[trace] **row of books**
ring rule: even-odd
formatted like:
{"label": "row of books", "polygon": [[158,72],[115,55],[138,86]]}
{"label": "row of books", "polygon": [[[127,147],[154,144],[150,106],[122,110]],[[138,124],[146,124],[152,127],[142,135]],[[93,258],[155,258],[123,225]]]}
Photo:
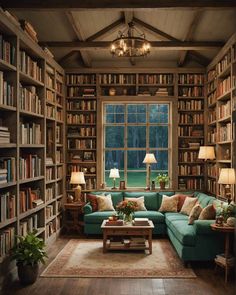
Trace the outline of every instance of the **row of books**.
{"label": "row of books", "polygon": [[179,90],[179,96],[182,97],[203,97],[204,95],[204,87],[195,86],[193,87],[184,87],[180,86],[178,92]]}
{"label": "row of books", "polygon": [[207,168],[207,175],[211,177],[216,177],[217,175],[217,168],[216,164],[210,165],[208,163]]}
{"label": "row of books", "polygon": [[38,62],[33,60],[25,51],[20,51],[20,71],[32,77],[32,78],[41,82],[43,81],[42,76],[42,69],[38,64]]}
{"label": "row of books", "polygon": [[207,182],[207,191],[215,195],[216,195],[216,180],[214,179],[209,179],[208,177]]}
{"label": "row of books", "polygon": [[71,110],[88,111],[95,111],[97,106],[97,104],[96,100],[82,100],[78,101],[68,101],[67,104],[67,110]]}
{"label": "row of books", "polygon": [[30,188],[32,187],[29,187],[25,188],[21,188],[20,195],[19,193],[20,201],[20,213],[23,213],[40,205],[43,204],[42,196],[40,188],[32,189]]}
{"label": "row of books", "polygon": [[208,112],[208,123],[212,123],[212,122],[216,121],[216,109],[211,110],[211,108]]}
{"label": "row of books", "polygon": [[212,129],[208,131],[207,136],[207,141],[212,144],[215,144],[216,142],[217,135],[216,128],[212,128]]}
{"label": "row of books", "polygon": [[55,99],[55,93],[52,91],[48,89],[46,89],[46,99],[47,101],[52,102],[54,103]]}
{"label": "row of books", "polygon": [[204,84],[204,75],[202,74],[179,74],[179,78],[178,83],[181,84],[202,84],[200,85]]}
{"label": "row of books", "polygon": [[19,235],[22,236],[26,236],[28,232],[33,232],[34,229],[38,230],[39,218],[39,214],[35,214],[30,217],[20,222],[19,231]]}
{"label": "row of books", "polygon": [[194,162],[198,161],[198,151],[188,151],[184,152],[179,152],[179,162]]}
{"label": "row of books", "polygon": [[136,82],[136,75],[134,74],[103,74],[99,75],[99,83],[102,84],[135,84]]}
{"label": "row of books", "polygon": [[56,115],[56,112],[55,107],[47,104],[46,107],[46,117],[48,118],[55,119]]}
{"label": "row of books", "polygon": [[93,113],[89,113],[85,114],[67,114],[67,123],[70,124],[95,124],[96,122],[96,115]]}
{"label": "row of books", "polygon": [[8,127],[2,126],[0,126],[0,144],[6,143],[10,143],[10,133]]}
{"label": "row of books", "polygon": [[158,84],[172,84],[174,83],[174,79],[173,74],[139,74],[139,84],[149,84],[153,85]]}
{"label": "row of books", "polygon": [[4,259],[9,252],[13,247],[15,243],[15,234],[16,232],[15,227],[9,227],[0,232],[0,261]]}
{"label": "row of books", "polygon": [[19,177],[20,179],[24,179],[38,177],[42,175],[42,159],[37,155],[27,154],[26,156],[22,157],[20,157],[19,162]]}
{"label": "row of books", "polygon": [[45,214],[46,220],[53,216],[54,214],[54,209],[53,205],[49,205],[47,206],[46,206],[45,210]]}
{"label": "row of books", "polygon": [[16,158],[14,157],[1,157],[0,160],[0,184],[3,184],[8,182],[12,182],[16,181]]}
{"label": "row of books", "polygon": [[46,223],[45,231],[46,239],[49,238],[52,234],[56,232],[56,222],[54,219],[53,221],[48,223],[47,225]]}
{"label": "row of books", "polygon": [[218,130],[218,139],[220,142],[225,141],[231,141],[232,139],[232,127],[231,123],[228,123],[224,126],[220,126]]}
{"label": "row of books", "polygon": [[15,65],[16,49],[14,45],[10,42],[1,34],[0,35],[0,59],[1,59],[8,63],[12,65]]}
{"label": "row of books", "polygon": [[46,72],[45,79],[45,83],[47,87],[54,89],[54,76],[53,76]]}
{"label": "row of books", "polygon": [[66,83],[69,84],[96,84],[96,75],[94,74],[69,74],[67,75],[66,76]]}
{"label": "row of books", "polygon": [[64,167],[60,166],[56,168],[56,179],[59,179],[63,177],[63,168]]}
{"label": "row of books", "polygon": [[54,188],[53,186],[47,186],[45,192],[45,201],[47,202],[51,200],[55,197]]}
{"label": "row of books", "polygon": [[56,114],[56,120],[58,121],[62,121],[63,119],[63,113],[62,109],[58,108],[57,107]]}
{"label": "row of books", "polygon": [[23,87],[21,83],[20,85],[20,109],[38,114],[42,114],[42,102],[38,95],[37,94],[37,90],[35,86],[29,86]]}
{"label": "row of books", "polygon": [[207,74],[207,81],[209,81],[215,78],[216,78],[216,73],[217,75],[216,70],[215,68],[211,69]]}
{"label": "row of books", "polygon": [[178,107],[179,111],[184,110],[203,110],[204,108],[203,101],[201,100],[179,100],[178,103]]}
{"label": "row of books", "polygon": [[156,92],[155,95],[158,96],[168,96],[169,95],[168,88],[164,87],[159,87]]}
{"label": "row of books", "polygon": [[96,94],[95,88],[86,88],[82,87],[84,88],[78,87],[67,87],[67,96],[72,97],[80,97],[89,98],[93,98],[97,95]]}
{"label": "row of books", "polygon": [[219,74],[225,70],[230,63],[231,61],[231,51],[230,48],[226,54],[216,66],[216,70],[217,74]]}
{"label": "row of books", "polygon": [[67,141],[67,145],[68,149],[96,149],[96,141],[93,139],[68,139]]}
{"label": "row of books", "polygon": [[220,105],[219,104],[218,111],[218,115],[219,119],[227,117],[231,115],[231,102],[229,99],[228,101]]}
{"label": "row of books", "polygon": [[13,85],[9,82],[5,80],[4,79],[4,74],[1,70],[0,72],[0,104],[11,106],[14,106],[14,97],[15,93]]}
{"label": "row of books", "polygon": [[62,75],[58,72],[56,70],[56,81],[62,84],[63,84],[63,79],[64,81],[63,76],[64,75]]}
{"label": "row of books", "polygon": [[195,178],[193,179],[186,179],[180,182],[179,180],[179,189],[183,189],[198,190],[202,190],[203,188],[204,183],[203,179],[199,178],[200,179]]}
{"label": "row of books", "polygon": [[23,144],[41,144],[42,133],[41,129],[41,125],[36,123],[20,123],[20,143]]}
{"label": "row of books", "polygon": [[216,90],[217,86],[217,80],[216,79],[207,84],[207,94],[211,93],[212,91]]}
{"label": "row of books", "polygon": [[203,129],[196,129],[196,127],[194,126],[183,126],[185,127],[178,126],[178,136],[187,136],[198,137],[202,137],[204,133]]}
{"label": "row of books", "polygon": [[74,128],[70,127],[69,129],[68,127],[68,131],[67,136],[70,137],[77,137],[82,136],[80,137],[87,136],[96,136],[96,128],[94,127],[78,127]]}
{"label": "row of books", "polygon": [[56,163],[59,164],[57,163],[62,163],[63,161],[63,155],[62,151],[58,148],[57,147],[56,154]]}
{"label": "row of books", "polygon": [[201,165],[185,165],[187,164],[183,165],[184,164],[180,165],[179,166],[179,175],[182,176],[195,175],[200,176],[198,175],[203,175],[203,166]]}
{"label": "row of books", "polygon": [[216,90],[210,94],[207,98],[208,106],[209,106],[216,103],[217,97],[217,91]]}
{"label": "row of books", "polygon": [[231,77],[229,76],[226,78],[220,82],[219,81],[217,92],[218,96],[220,96],[224,94],[230,90],[231,88]]}
{"label": "row of books", "polygon": [[37,33],[34,28],[28,21],[24,20],[20,20],[20,22],[21,26],[24,31],[31,39],[37,43],[38,43]]}
{"label": "row of books", "polygon": [[10,192],[5,192],[7,193],[1,193],[0,196],[0,222],[3,222],[9,219],[16,217],[16,196]]}
{"label": "row of books", "polygon": [[56,81],[56,92],[59,92],[57,93],[62,94],[63,90],[63,86],[62,82]]}
{"label": "row of books", "polygon": [[53,170],[53,168],[51,167],[46,167],[46,181],[50,181],[50,180],[54,179]]}
{"label": "row of books", "polygon": [[180,113],[182,114],[179,114],[179,123],[182,124],[188,124],[186,123],[195,124],[203,124],[204,122],[204,115],[203,113],[189,114],[185,113],[187,114]]}
{"label": "row of books", "polygon": [[56,139],[56,143],[59,144],[61,143],[61,136],[62,130],[61,125],[56,125],[56,130],[55,135]]}

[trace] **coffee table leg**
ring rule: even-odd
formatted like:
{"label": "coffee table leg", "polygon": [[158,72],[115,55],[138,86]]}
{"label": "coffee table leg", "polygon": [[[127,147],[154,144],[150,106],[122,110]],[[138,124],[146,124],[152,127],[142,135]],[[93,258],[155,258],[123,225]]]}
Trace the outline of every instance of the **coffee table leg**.
{"label": "coffee table leg", "polygon": [[148,236],[149,250],[150,254],[152,254],[152,232],[150,229]]}
{"label": "coffee table leg", "polygon": [[103,233],[103,253],[106,253],[107,251],[106,245],[107,241],[107,235],[104,231]]}

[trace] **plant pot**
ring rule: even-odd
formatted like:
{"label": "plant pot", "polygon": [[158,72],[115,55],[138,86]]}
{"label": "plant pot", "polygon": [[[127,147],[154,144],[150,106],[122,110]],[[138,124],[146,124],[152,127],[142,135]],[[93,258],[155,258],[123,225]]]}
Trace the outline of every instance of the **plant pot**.
{"label": "plant pot", "polygon": [[24,265],[21,263],[17,263],[18,272],[18,276],[21,283],[22,284],[26,285],[33,284],[36,280],[38,276],[39,271],[39,267],[38,263],[34,264],[33,266],[31,265]]}
{"label": "plant pot", "polygon": [[165,186],[166,182],[165,181],[161,181],[159,182],[160,186],[160,189],[165,189]]}

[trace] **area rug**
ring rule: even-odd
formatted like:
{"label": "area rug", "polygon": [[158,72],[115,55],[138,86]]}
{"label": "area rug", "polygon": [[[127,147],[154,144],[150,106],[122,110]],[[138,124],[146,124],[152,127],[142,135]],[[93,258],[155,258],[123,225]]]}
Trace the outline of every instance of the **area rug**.
{"label": "area rug", "polygon": [[72,277],[85,278],[93,277],[100,278],[195,278],[196,276],[191,268],[185,268],[182,261],[178,258],[177,254],[170,243],[167,239],[153,240],[153,252],[150,256],[147,251],[130,251],[126,252],[124,251],[108,252],[104,254],[102,250],[102,240],[87,240],[71,239],[57,256],[44,271],[41,275],[41,277],[64,277],[68,278]]}

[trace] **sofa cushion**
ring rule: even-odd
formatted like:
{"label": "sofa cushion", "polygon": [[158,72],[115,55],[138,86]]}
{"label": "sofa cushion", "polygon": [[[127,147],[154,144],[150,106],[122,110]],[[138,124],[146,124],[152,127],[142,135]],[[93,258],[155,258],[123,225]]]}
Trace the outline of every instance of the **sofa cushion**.
{"label": "sofa cushion", "polygon": [[200,215],[199,216],[199,220],[210,220],[215,219],[216,215],[216,211],[213,205],[214,204],[210,204],[208,205],[202,210]]}
{"label": "sofa cushion", "polygon": [[110,194],[105,196],[101,195],[97,196],[98,210],[99,211],[111,211],[111,210],[115,211],[115,208],[113,207],[112,198],[111,200],[111,196]]}
{"label": "sofa cushion", "polygon": [[214,203],[212,202],[216,199],[215,198],[207,195],[203,193],[198,193],[197,197],[198,199],[198,203],[202,206],[200,207],[204,208],[210,203]]}
{"label": "sofa cushion", "polygon": [[137,209],[134,211],[147,211],[146,207],[145,206],[144,200],[144,196],[136,198],[126,198],[124,199],[128,201],[135,202],[137,205]]}
{"label": "sofa cushion", "polygon": [[97,196],[89,193],[88,195],[87,193],[86,199],[90,204],[92,208],[93,213],[94,211],[98,211],[98,207]]}
{"label": "sofa cushion", "polygon": [[161,207],[159,209],[160,212],[177,212],[178,198],[176,195],[170,197],[170,196],[163,195],[162,200]]}
{"label": "sofa cushion", "polygon": [[155,192],[124,192],[124,198],[137,198],[143,196],[144,196],[144,203],[147,210],[158,210],[159,206],[160,206],[159,203],[158,197],[159,198],[158,194]]}
{"label": "sofa cushion", "polygon": [[[188,225],[188,216],[176,213],[172,213],[173,214],[177,214],[181,216],[169,216],[171,215],[166,216],[166,223],[168,227],[179,241],[182,244],[186,246],[195,246],[196,242],[196,234],[195,227],[192,225]],[[167,213],[170,214],[172,214],[171,213]]]}
{"label": "sofa cushion", "polygon": [[197,198],[190,197],[186,197],[183,205],[181,209],[180,213],[183,214],[189,215],[192,209],[195,205],[198,200]]}
{"label": "sofa cushion", "polygon": [[121,192],[105,192],[102,191],[98,192],[93,192],[93,195],[109,195],[110,193],[112,201],[114,208],[122,201],[123,201],[123,193]]}
{"label": "sofa cushion", "polygon": [[137,211],[134,213],[134,217],[141,218],[147,218],[152,221],[153,221],[154,224],[163,223],[165,223],[165,219],[164,214],[160,213],[162,212],[153,211],[149,210],[150,211]]}
{"label": "sofa cushion", "polygon": [[85,223],[93,224],[97,224],[97,223],[101,224],[102,223],[104,219],[109,219],[107,218],[113,215],[114,215],[114,211],[106,211],[100,212],[96,211],[98,212],[94,212],[90,214],[84,215],[84,219]]}
{"label": "sofa cushion", "polygon": [[189,215],[189,220],[188,224],[193,224],[195,220],[197,220],[198,219],[201,212],[203,210],[200,204],[196,204],[192,209]]}

